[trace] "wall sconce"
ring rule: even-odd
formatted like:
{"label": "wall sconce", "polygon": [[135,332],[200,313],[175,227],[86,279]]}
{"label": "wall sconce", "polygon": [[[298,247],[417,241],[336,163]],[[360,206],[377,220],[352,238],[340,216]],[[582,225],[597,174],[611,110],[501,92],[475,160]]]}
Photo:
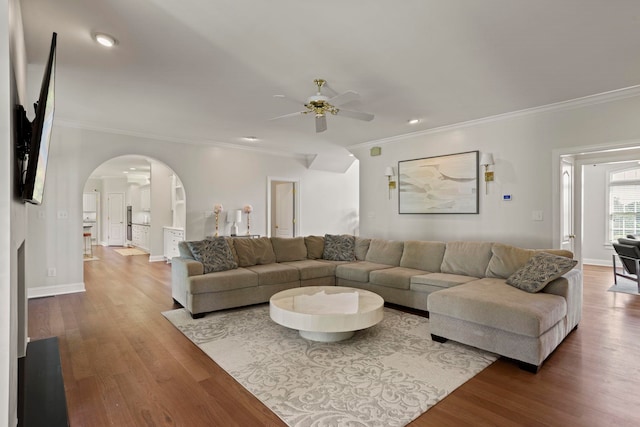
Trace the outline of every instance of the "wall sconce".
{"label": "wall sconce", "polygon": [[480,160],[480,165],[484,166],[485,170],[484,174],[485,186],[485,193],[488,194],[488,181],[494,181],[494,171],[488,171],[489,166],[494,165],[494,161],[492,153],[482,153]]}
{"label": "wall sconce", "polygon": [[227,223],[231,223],[230,234],[232,236],[237,236],[238,232],[238,224],[241,223],[242,219],[242,210],[238,209],[239,210],[229,211],[227,213]]}
{"label": "wall sconce", "polygon": [[391,180],[394,175],[393,167],[389,166],[388,165],[385,169],[385,176],[387,176],[388,180],[388,189],[389,199],[391,199],[391,190],[396,188],[396,184],[395,180]]}

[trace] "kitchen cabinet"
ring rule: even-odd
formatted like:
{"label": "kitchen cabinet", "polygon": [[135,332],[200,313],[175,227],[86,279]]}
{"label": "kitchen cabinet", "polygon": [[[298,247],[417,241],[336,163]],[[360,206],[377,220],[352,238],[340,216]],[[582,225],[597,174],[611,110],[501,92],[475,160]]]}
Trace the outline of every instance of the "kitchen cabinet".
{"label": "kitchen cabinet", "polygon": [[170,227],[164,227],[164,256],[168,263],[174,257],[178,257],[179,255],[178,244],[180,241],[184,241],[184,230],[180,228]]}
{"label": "kitchen cabinet", "polygon": [[147,251],[149,250],[149,225],[136,224],[132,224],[132,244],[135,246]]}
{"label": "kitchen cabinet", "polygon": [[83,212],[96,212],[97,210],[97,198],[99,193],[95,192],[90,192],[86,193],[83,193]]}

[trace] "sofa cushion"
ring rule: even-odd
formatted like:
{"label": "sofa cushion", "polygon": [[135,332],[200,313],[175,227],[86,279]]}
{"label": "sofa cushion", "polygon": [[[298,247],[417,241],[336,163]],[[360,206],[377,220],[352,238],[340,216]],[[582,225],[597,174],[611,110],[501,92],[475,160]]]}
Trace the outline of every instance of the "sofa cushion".
{"label": "sofa cushion", "polygon": [[299,270],[299,275],[301,280],[305,280],[324,277],[331,277],[335,276],[336,264],[314,260],[302,260],[300,261],[284,262],[283,265],[291,266]]}
{"label": "sofa cushion", "polygon": [[323,255],[324,249],[324,236],[307,236],[303,239],[305,240],[305,245],[307,249],[307,259],[321,259]]}
{"label": "sofa cushion", "polygon": [[299,281],[299,271],[294,267],[283,264],[271,263],[272,264],[257,265],[246,267],[246,268],[251,271],[258,274],[258,286],[281,284]]}
{"label": "sofa cushion", "polygon": [[491,250],[493,243],[489,242],[447,242],[446,249],[440,271],[444,273],[463,275],[475,277],[484,277],[487,267],[492,255]]}
{"label": "sofa cushion", "polygon": [[337,235],[325,234],[324,241],[324,249],[322,258],[324,259],[336,261],[355,261],[355,237],[351,235]]}
{"label": "sofa cushion", "polygon": [[567,315],[567,303],[563,297],[542,292],[533,294],[527,293],[506,284],[504,279],[485,278],[429,294],[427,302],[427,308],[430,313],[435,313],[513,333],[533,337],[538,337],[548,330]]}
{"label": "sofa cushion", "polygon": [[305,244],[304,237],[286,238],[276,237],[272,237],[271,241],[276,258],[276,262],[297,261],[307,259],[307,248]]}
{"label": "sofa cushion", "polygon": [[400,267],[393,267],[380,270],[374,270],[369,273],[369,283],[399,289],[407,290],[410,288],[411,278],[416,275],[420,275],[425,273],[425,271],[410,268]]}
{"label": "sofa cushion", "polygon": [[428,272],[439,272],[442,262],[446,246],[445,242],[427,241],[405,241],[402,255],[399,266],[403,267],[424,270]]}
{"label": "sofa cushion", "polygon": [[566,250],[547,249],[539,250],[525,249],[501,243],[495,243],[492,248],[492,256],[486,270],[485,275],[487,277],[501,278],[506,279],[526,264],[533,255],[540,252],[544,252],[573,259],[573,253]]}
{"label": "sofa cushion", "polygon": [[399,266],[403,251],[404,242],[378,239],[372,239],[370,243],[368,251],[365,260],[373,263],[386,264],[394,266]]}
{"label": "sofa cushion", "polygon": [[473,281],[479,278],[469,276],[449,274],[445,273],[429,273],[427,274],[417,275],[411,278],[411,282],[410,289],[418,291],[429,292],[434,292],[444,288],[448,288]]}
{"label": "sofa cushion", "polygon": [[237,268],[238,266],[234,259],[230,249],[224,237],[217,237],[198,241],[191,241],[186,243],[195,260],[203,264],[203,270],[204,274],[220,271],[223,271]]}
{"label": "sofa cushion", "polygon": [[525,266],[518,270],[506,280],[506,283],[519,289],[532,293],[538,292],[544,288],[547,284],[571,270],[577,265],[577,260],[550,254],[544,252],[540,252],[531,257]]}
{"label": "sofa cushion", "polygon": [[361,261],[365,261],[366,257],[370,244],[371,239],[367,238],[363,238],[356,236],[355,241],[355,252],[356,260]]}
{"label": "sofa cushion", "polygon": [[389,268],[391,268],[391,265],[374,263],[366,261],[359,261],[350,263],[340,264],[336,266],[336,278],[359,282],[369,282],[369,274],[371,271]]}
{"label": "sofa cushion", "polygon": [[235,238],[233,243],[238,257],[238,265],[245,268],[249,266],[276,263],[276,259],[271,242],[270,238],[266,237],[256,238]]}
{"label": "sofa cushion", "polygon": [[238,268],[232,270],[222,271],[210,274],[195,276],[190,277],[188,281],[189,293],[194,294],[198,294],[216,292],[223,292],[238,289],[258,286],[258,275],[255,273],[243,268]]}
{"label": "sofa cushion", "polygon": [[230,248],[233,255],[235,261],[239,264],[239,261],[236,249],[235,248],[234,242],[235,238],[228,236],[225,237],[225,238]]}

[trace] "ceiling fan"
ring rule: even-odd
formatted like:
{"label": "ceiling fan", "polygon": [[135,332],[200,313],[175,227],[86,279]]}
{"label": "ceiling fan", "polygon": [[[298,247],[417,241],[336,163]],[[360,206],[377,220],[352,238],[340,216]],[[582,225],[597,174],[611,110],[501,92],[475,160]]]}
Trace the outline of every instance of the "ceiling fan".
{"label": "ceiling fan", "polygon": [[[370,113],[343,109],[337,107],[360,98],[358,93],[350,90],[340,94],[337,93],[327,85],[326,81],[322,79],[315,79],[314,82],[317,86],[317,90],[316,94],[311,96],[304,102],[297,101],[286,97],[283,95],[274,95],[274,97],[288,100],[294,102],[298,105],[302,104],[307,109],[300,111],[280,116],[270,119],[273,120],[296,116],[302,114],[313,114],[315,117],[315,122],[316,132],[324,132],[327,128],[326,115],[329,114],[342,116],[359,120],[369,121],[373,120],[374,115]],[[326,96],[322,92],[323,87],[327,92],[331,92],[331,97]]]}

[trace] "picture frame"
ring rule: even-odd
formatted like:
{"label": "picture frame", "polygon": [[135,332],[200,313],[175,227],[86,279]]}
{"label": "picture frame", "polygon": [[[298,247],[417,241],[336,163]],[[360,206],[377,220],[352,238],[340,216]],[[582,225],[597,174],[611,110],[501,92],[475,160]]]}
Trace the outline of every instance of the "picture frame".
{"label": "picture frame", "polygon": [[479,214],[479,150],[466,152],[408,160],[398,162],[399,195],[398,200],[400,214]]}

